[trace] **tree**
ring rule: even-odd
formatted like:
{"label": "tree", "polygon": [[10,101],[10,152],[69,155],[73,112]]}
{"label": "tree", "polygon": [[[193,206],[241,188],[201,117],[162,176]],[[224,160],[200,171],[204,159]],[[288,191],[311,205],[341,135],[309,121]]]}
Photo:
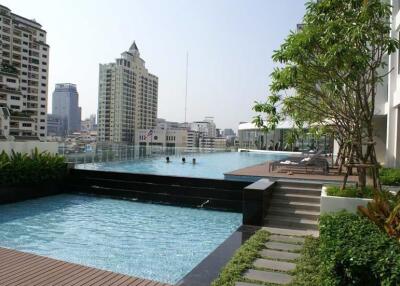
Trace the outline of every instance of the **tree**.
{"label": "tree", "polygon": [[399,45],[398,41],[390,37],[390,25],[389,20],[391,13],[390,5],[380,0],[324,0],[316,2],[308,2],[300,31],[291,32],[279,49],[274,52],[273,60],[283,65],[272,72],[271,94],[264,103],[257,102],[253,109],[261,114],[255,117],[254,124],[274,128],[279,121],[289,115],[298,126],[324,126],[328,123],[341,147],[342,161],[347,168],[343,189],[353,168],[357,168],[358,180],[360,188],[366,186],[366,169],[371,168],[374,185],[378,188],[378,164],[375,153],[373,120],[377,87],[387,75],[384,57],[388,54],[395,52]]}

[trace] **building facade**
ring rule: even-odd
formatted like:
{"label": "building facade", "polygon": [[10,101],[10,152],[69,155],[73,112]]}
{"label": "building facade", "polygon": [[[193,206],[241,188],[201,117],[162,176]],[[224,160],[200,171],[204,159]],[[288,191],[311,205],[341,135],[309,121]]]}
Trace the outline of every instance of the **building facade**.
{"label": "building facade", "polygon": [[61,116],[52,114],[48,114],[47,117],[47,135],[50,137],[64,137],[69,134],[66,134],[67,127],[66,118]]}
{"label": "building facade", "polygon": [[63,135],[67,135],[71,134],[75,132],[79,132],[81,127],[81,109],[79,106],[79,95],[75,84],[67,83],[60,83],[55,85],[55,89],[52,96],[52,114],[61,118],[64,118],[65,123],[64,126],[65,130],[62,131]]}
{"label": "building facade", "polygon": [[101,142],[112,142],[135,143],[135,130],[142,129],[153,129],[156,125],[158,100],[158,78],[154,75],[148,72],[145,66],[145,62],[140,56],[139,51],[134,41],[129,50],[122,53],[115,63],[104,64],[100,64],[99,78],[98,123],[98,140]]}
{"label": "building facade", "polygon": [[47,109],[48,77],[49,47],[46,43],[46,31],[42,29],[42,26],[34,20],[30,20],[13,13],[7,7],[0,5],[0,36],[1,40],[0,53],[0,107],[7,110],[0,113],[0,134],[10,140],[16,140],[26,138],[46,140],[47,132]]}
{"label": "building facade", "polygon": [[97,129],[96,119],[96,115],[95,114],[91,114],[89,118],[85,118],[87,119],[81,121],[81,131],[89,132],[90,131],[96,131]]}
{"label": "building facade", "polygon": [[203,134],[204,136],[211,137],[216,137],[217,135],[216,129],[216,125],[214,122],[214,118],[212,117],[204,117],[206,118],[202,121],[195,121],[191,123],[190,124],[189,126],[190,130],[196,131]]}
{"label": "building facade", "polygon": [[[378,136],[382,139],[383,148],[385,152],[384,157],[384,162],[387,167],[400,167],[400,116],[399,112],[400,100],[400,51],[397,52],[390,55],[388,61],[388,68],[391,72],[388,77],[387,86],[383,83],[384,88],[383,92],[377,98],[378,102],[381,102],[382,109],[380,121],[378,121],[377,128],[379,132]],[[400,27],[400,2],[396,0],[391,0],[392,9],[391,30],[391,36],[394,38],[399,39]]]}

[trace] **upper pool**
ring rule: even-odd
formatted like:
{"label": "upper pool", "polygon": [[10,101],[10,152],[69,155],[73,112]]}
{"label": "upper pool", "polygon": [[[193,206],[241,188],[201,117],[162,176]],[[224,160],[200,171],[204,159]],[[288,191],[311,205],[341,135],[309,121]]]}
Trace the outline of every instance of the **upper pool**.
{"label": "upper pool", "polygon": [[[82,169],[134,173],[149,174],[166,175],[203,178],[224,179],[224,174],[235,170],[262,163],[268,161],[280,160],[286,158],[287,154],[277,153],[234,152],[221,152],[219,153],[206,153],[189,155],[185,155],[186,163],[182,163],[182,156],[169,156],[172,162],[166,164],[165,157],[147,158],[138,160],[121,162],[94,163],[84,164],[78,164],[75,168]],[[196,164],[192,164],[192,158],[196,158]]]}
{"label": "upper pool", "polygon": [[173,284],[181,279],[234,232],[241,224],[243,214],[172,206],[76,195],[59,195],[0,206],[0,246],[32,253],[129,275]]}

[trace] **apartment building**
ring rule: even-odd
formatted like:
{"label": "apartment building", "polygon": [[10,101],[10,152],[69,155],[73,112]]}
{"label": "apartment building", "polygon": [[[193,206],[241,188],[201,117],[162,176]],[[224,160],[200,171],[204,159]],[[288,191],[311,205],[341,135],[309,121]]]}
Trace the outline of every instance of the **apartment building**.
{"label": "apartment building", "polygon": [[201,136],[199,139],[199,148],[204,149],[226,149],[227,145],[227,141],[226,138],[220,137],[215,137]]}
{"label": "apartment building", "polygon": [[85,119],[81,121],[81,131],[87,131],[85,132],[95,131],[97,130],[96,117],[96,115],[95,114],[91,114],[90,117]]}
{"label": "apartment building", "polygon": [[141,57],[135,41],[128,50],[122,53],[120,58],[116,59],[116,63],[100,64],[99,73],[98,120],[98,141],[103,142],[112,142],[135,143],[135,131],[139,129],[152,129],[156,126],[158,99],[158,78],[147,70],[145,66],[145,62]]}
{"label": "apartment building", "polygon": [[7,7],[0,5],[0,107],[2,111],[0,114],[0,136],[4,136],[7,140],[32,139],[39,139],[44,140],[47,135],[47,111],[48,75],[49,47],[46,43],[46,31],[42,29],[42,26],[34,20],[30,20],[15,14]]}
{"label": "apartment building", "polygon": [[55,89],[52,96],[52,114],[59,117],[63,118],[65,122],[65,129],[62,134],[67,135],[71,134],[75,132],[79,132],[81,127],[81,107],[79,107],[79,96],[76,85],[71,83],[59,83],[55,85]]}
{"label": "apartment building", "polygon": [[194,131],[196,131],[203,134],[204,135],[210,137],[216,137],[216,125],[214,122],[214,118],[212,117],[204,117],[206,118],[202,121],[195,121],[189,124],[189,128]]}

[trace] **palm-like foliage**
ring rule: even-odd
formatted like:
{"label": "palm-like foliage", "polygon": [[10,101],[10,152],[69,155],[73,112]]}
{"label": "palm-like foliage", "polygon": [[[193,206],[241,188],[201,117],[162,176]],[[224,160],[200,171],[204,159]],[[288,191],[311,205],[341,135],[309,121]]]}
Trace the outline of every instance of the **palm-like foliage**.
{"label": "palm-like foliage", "polygon": [[394,195],[387,191],[383,191],[381,192],[375,192],[373,202],[368,203],[367,207],[359,206],[358,209],[360,213],[364,216],[368,218],[384,231],[390,236],[396,238],[400,243],[400,192]]}
{"label": "palm-like foliage", "polygon": [[66,173],[66,165],[63,157],[57,155],[53,155],[47,152],[40,152],[36,149],[32,151],[30,155],[13,152],[9,155],[3,151],[0,155],[0,185],[36,185],[44,182],[60,180]]}

